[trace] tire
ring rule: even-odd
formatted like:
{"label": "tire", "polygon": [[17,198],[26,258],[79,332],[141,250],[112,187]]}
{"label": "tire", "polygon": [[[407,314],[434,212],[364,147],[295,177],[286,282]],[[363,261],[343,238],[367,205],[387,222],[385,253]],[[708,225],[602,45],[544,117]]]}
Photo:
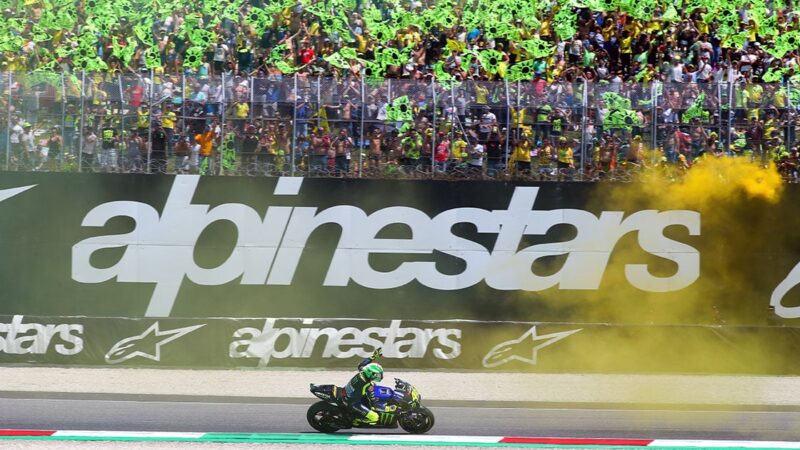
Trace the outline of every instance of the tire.
{"label": "tire", "polygon": [[323,433],[333,433],[341,429],[340,423],[345,419],[341,409],[324,401],[320,401],[310,406],[307,412],[307,420],[310,426],[316,430]]}
{"label": "tire", "polygon": [[413,434],[423,434],[429,431],[434,425],[435,419],[433,413],[425,407],[419,407],[418,409],[402,416],[398,421],[401,428],[407,432]]}

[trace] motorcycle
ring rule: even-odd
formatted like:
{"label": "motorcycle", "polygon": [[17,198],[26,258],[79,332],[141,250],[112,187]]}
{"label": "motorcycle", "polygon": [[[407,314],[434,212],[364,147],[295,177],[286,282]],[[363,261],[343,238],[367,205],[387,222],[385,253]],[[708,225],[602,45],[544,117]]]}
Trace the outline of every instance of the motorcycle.
{"label": "motorcycle", "polygon": [[322,400],[310,406],[307,413],[307,421],[315,430],[325,433],[333,433],[339,430],[354,428],[388,429],[400,427],[408,433],[421,434],[428,432],[434,426],[434,416],[432,412],[421,404],[421,396],[415,387],[401,379],[395,378],[395,389],[385,386],[375,386],[375,395],[385,407],[383,412],[379,412],[379,419],[376,425],[372,425],[360,422],[357,417],[344,403],[340,394],[341,388],[334,385],[310,385],[310,390],[314,395]]}

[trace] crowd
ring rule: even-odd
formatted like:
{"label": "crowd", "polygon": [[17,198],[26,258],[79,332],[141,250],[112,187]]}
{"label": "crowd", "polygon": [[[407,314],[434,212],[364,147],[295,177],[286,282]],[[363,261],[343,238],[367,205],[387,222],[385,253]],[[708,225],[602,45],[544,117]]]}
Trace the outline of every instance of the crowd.
{"label": "crowd", "polygon": [[743,156],[765,163],[774,160],[789,178],[795,176],[798,95],[792,84],[800,79],[800,20],[791,2],[678,0],[569,0],[536,2],[518,0],[431,1],[405,0],[170,1],[26,0],[6,5],[0,25],[0,65],[8,73],[0,106],[9,112],[5,130],[9,167],[53,171],[75,163],[82,170],[227,173],[284,173],[296,171],[327,175],[382,174],[420,175],[572,177],[576,171],[589,176],[667,166],[683,171],[707,157]]}

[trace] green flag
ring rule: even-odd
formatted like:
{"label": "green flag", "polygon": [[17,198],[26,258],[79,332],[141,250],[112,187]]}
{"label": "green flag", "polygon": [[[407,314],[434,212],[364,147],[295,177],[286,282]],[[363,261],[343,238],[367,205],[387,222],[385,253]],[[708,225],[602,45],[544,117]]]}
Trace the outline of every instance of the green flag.
{"label": "green flag", "polygon": [[283,61],[285,53],[288,48],[286,44],[281,44],[274,47],[271,51],[269,56],[266,61],[269,64],[273,64],[279,61]]}
{"label": "green flag", "polygon": [[268,29],[272,20],[271,16],[264,10],[260,8],[253,6],[250,10],[245,17],[245,21],[256,29],[258,33],[263,33],[267,29]]}
{"label": "green flag", "polygon": [[680,17],[675,7],[671,4],[667,4],[666,8],[662,15],[662,20],[666,22],[672,22],[679,21]]}
{"label": "green flag", "polygon": [[747,38],[748,33],[746,31],[737,34],[729,35],[722,38],[721,47],[725,48],[729,48],[742,49]]}
{"label": "green flag", "polygon": [[549,57],[552,53],[555,47],[538,37],[534,37],[534,38],[523,41],[519,43],[520,47],[527,51],[529,55],[536,59]]}
{"label": "green flag", "polygon": [[609,110],[629,110],[631,107],[631,101],[627,98],[620,95],[610,91],[600,94]]}
{"label": "green flag", "polygon": [[783,77],[789,70],[788,68],[775,67],[771,67],[762,75],[761,79],[765,82],[769,83],[778,82],[782,81]]}
{"label": "green flag", "polygon": [[570,9],[563,6],[553,18],[553,29],[560,39],[565,40],[572,39],[577,32],[577,17]]}
{"label": "green flag", "polygon": [[283,61],[275,61],[274,65],[282,74],[286,74],[288,75],[292,74],[300,69],[300,68],[289,65],[287,62]]}
{"label": "green flag", "polygon": [[147,68],[152,69],[161,67],[162,63],[159,48],[156,46],[152,46],[147,49],[144,54],[146,66]]}
{"label": "green flag", "polygon": [[141,23],[143,24],[138,24],[133,27],[134,32],[139,40],[143,43],[151,46],[155,44],[152,31],[152,25],[148,25],[145,23]]}
{"label": "green flag", "polygon": [[604,126],[610,129],[620,129],[631,130],[632,127],[642,125],[635,111],[631,110],[631,101],[627,98],[621,96],[613,92],[606,92],[601,95],[605,103],[608,108],[608,112],[604,120]]}
{"label": "green flag", "polygon": [[211,31],[200,28],[189,31],[188,36],[189,40],[193,46],[204,48],[208,48],[215,39],[215,34]]}
{"label": "green flag", "polygon": [[337,52],[330,55],[322,57],[329,65],[345,70],[350,68],[349,62],[339,53]]}
{"label": "green flag", "polygon": [[792,32],[783,33],[774,39],[774,47],[768,50],[771,54],[781,59],[785,54],[794,50],[800,47],[800,31],[790,31]]}
{"label": "green flag", "polygon": [[385,47],[380,49],[375,49],[375,61],[382,65],[384,68],[388,66],[401,66],[407,63],[410,50],[406,49],[402,52],[396,48],[392,47]]}
{"label": "green flag", "polygon": [[451,90],[461,84],[451,76],[449,73],[444,70],[444,62],[440,61],[433,66],[435,80],[442,88],[446,90]]}
{"label": "green flag", "polygon": [[136,41],[127,42],[125,46],[121,46],[118,41],[116,37],[112,37],[112,55],[117,58],[122,62],[125,67],[129,66],[131,59],[135,53],[136,45]]}
{"label": "green flag", "polygon": [[397,36],[397,29],[383,24],[377,24],[368,30],[369,34],[377,41],[382,44],[387,44],[385,43],[393,39]]}
{"label": "green flag", "polygon": [[352,40],[348,29],[344,20],[338,16],[330,14],[326,12],[320,16],[321,25],[326,32],[330,34],[336,34],[344,40],[348,42]]}
{"label": "green flag", "polygon": [[365,78],[370,79],[384,79],[384,67],[380,64],[373,61],[364,61],[364,74]]}
{"label": "green flag", "polygon": [[534,77],[535,73],[534,66],[535,60],[527,60],[525,61],[518,62],[512,66],[510,68],[506,76],[506,79],[511,82],[522,81],[526,81],[530,80]]}
{"label": "green flag", "polygon": [[705,96],[705,94],[701,92],[692,104],[683,114],[681,118],[681,123],[689,123],[696,118],[700,118],[703,122],[708,121],[709,116],[709,112],[704,110],[703,107]]}
{"label": "green flag", "polygon": [[200,67],[203,63],[203,58],[204,48],[196,46],[193,46],[186,50],[183,62],[184,67],[192,68],[196,68]]}
{"label": "green flag", "polygon": [[514,40],[519,37],[519,33],[517,29],[508,25],[507,23],[500,22],[497,20],[492,20],[490,24],[486,26],[485,31],[486,36],[490,39],[502,38],[506,38]]}
{"label": "green flag", "polygon": [[641,123],[634,111],[630,110],[612,110],[606,116],[604,122],[604,126],[609,129],[624,129],[630,131],[635,126],[641,125]]}
{"label": "green flag", "polygon": [[480,62],[482,67],[489,73],[493,74],[497,73],[499,68],[499,64],[503,61],[503,53],[495,50],[483,50],[478,53],[478,58]]}
{"label": "green flag", "polygon": [[413,121],[413,116],[409,100],[407,96],[402,96],[397,98],[388,105],[386,109],[388,121]]}
{"label": "green flag", "polygon": [[359,59],[356,49],[349,47],[343,47],[338,52],[341,56],[347,60],[358,59]]}

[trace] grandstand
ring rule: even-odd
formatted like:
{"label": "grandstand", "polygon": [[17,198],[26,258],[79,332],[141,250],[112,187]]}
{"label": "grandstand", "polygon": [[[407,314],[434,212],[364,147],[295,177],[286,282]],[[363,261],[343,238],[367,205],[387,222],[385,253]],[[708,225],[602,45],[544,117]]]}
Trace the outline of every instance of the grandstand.
{"label": "grandstand", "polygon": [[628,180],[645,170],[658,170],[673,178],[709,157],[740,157],[776,167],[788,181],[797,181],[797,146],[800,21],[791,1],[637,0],[477,0],[467,1],[307,0],[259,1],[24,0],[4,2],[0,38],[2,77],[0,81],[0,168],[19,170],[334,176],[345,177],[480,178],[554,180]]}

